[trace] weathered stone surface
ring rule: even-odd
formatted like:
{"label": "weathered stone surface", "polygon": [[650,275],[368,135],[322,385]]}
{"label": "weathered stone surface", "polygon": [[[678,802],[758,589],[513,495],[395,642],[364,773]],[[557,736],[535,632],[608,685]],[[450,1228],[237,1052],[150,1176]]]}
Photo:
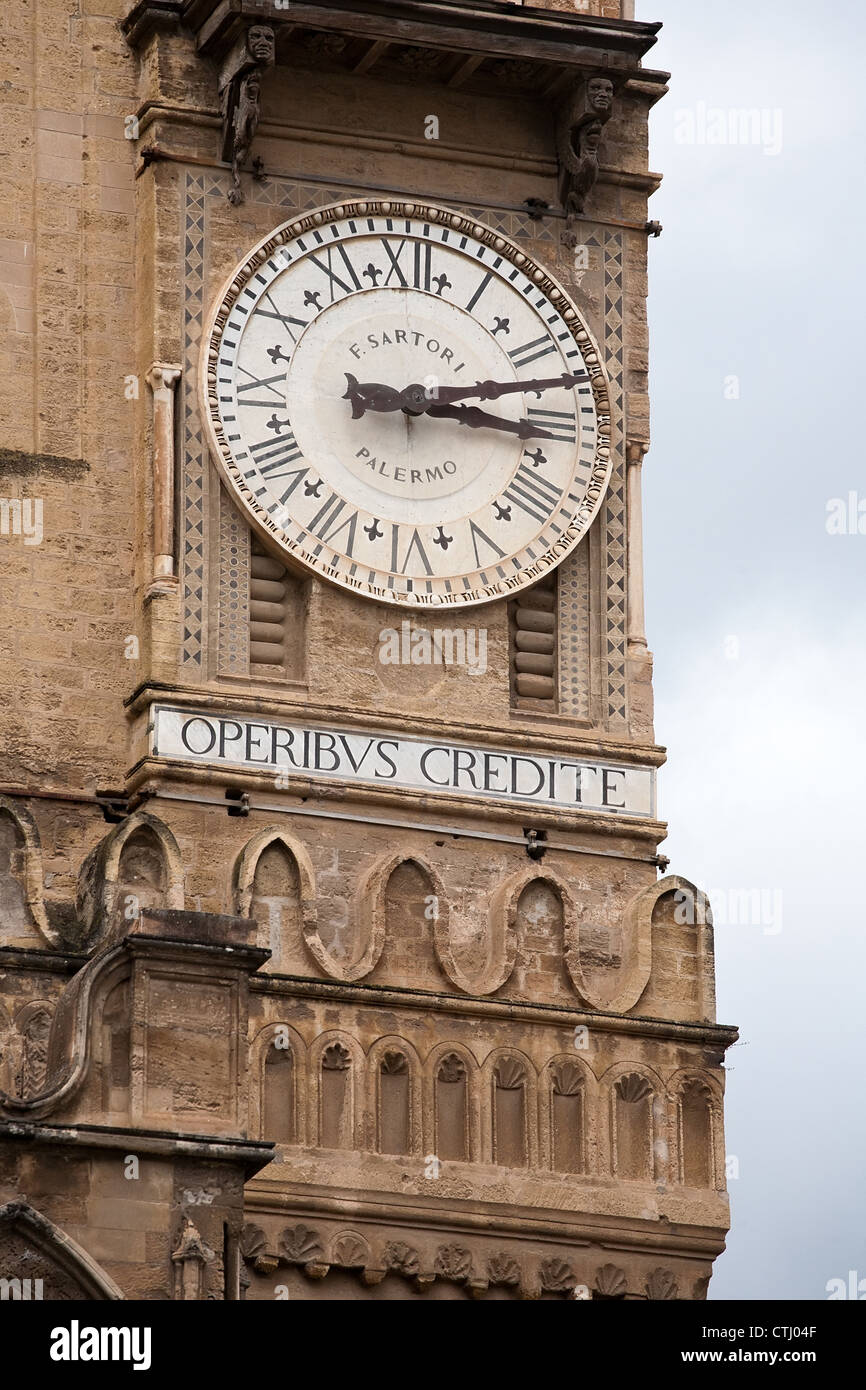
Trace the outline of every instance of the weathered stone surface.
{"label": "weathered stone surface", "polygon": [[[701,1297],[728,1225],[722,1121],[723,1053],[735,1034],[715,1024],[711,923],[698,891],[680,877],[658,881],[659,821],[379,788],[171,764],[147,745],[152,701],[525,752],[561,759],[661,765],[652,729],[652,660],[626,623],[631,545],[624,473],[627,441],[648,444],[646,293],[649,110],[664,86],[638,62],[653,40],[647,26],[596,26],[595,47],[581,48],[581,17],[633,21],[631,0],[550,1],[548,22],[568,26],[571,80],[610,67],[615,94],[594,176],[567,235],[556,136],[556,73],[522,53],[442,53],[416,35],[377,49],[297,30],[257,72],[261,100],[241,118],[223,164],[223,114],[242,97],[227,47],[201,58],[193,34],[167,18],[155,25],[124,0],[44,0],[35,26],[26,0],[6,0],[10,44],[0,94],[6,140],[0,275],[0,355],[6,388],[0,434],[0,500],[39,503],[38,514],[0,507],[0,745],[0,1264],[32,1269],[51,1298],[532,1299]],[[350,196],[427,199],[486,223],[551,272],[585,315],[610,381],[612,473],[607,502],[577,554],[516,613],[505,600],[471,610],[486,639],[487,666],[381,664],[381,632],[405,615],[292,571],[250,546],[247,524],[222,493],[201,432],[198,352],[205,313],[252,245],[303,211]],[[155,565],[154,536],[168,532],[169,498],[177,503],[173,563]],[[154,390],[172,367],[172,410],[154,431]]]}

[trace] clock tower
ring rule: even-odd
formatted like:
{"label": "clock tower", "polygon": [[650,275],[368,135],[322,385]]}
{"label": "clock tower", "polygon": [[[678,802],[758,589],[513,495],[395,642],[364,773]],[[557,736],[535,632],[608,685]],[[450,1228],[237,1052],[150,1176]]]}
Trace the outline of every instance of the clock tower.
{"label": "clock tower", "polygon": [[[541,5],[476,0],[125,0],[113,9],[83,0],[62,67],[37,34],[17,80],[27,93],[36,154],[19,176],[38,196],[17,206],[7,298],[23,374],[1,452],[9,631],[21,631],[3,711],[8,770],[0,796],[0,1250],[6,1263],[42,1269],[51,1297],[218,1299],[702,1299],[728,1226],[722,1111],[724,1053],[737,1034],[715,1021],[711,917],[703,895],[664,860],[642,585],[641,468],[648,446],[646,283],[650,221],[646,123],[668,76],[647,64],[659,25],[635,21],[630,0]],[[76,373],[53,375],[52,349],[77,333]],[[67,0],[39,0],[47,25],[66,25]]]}

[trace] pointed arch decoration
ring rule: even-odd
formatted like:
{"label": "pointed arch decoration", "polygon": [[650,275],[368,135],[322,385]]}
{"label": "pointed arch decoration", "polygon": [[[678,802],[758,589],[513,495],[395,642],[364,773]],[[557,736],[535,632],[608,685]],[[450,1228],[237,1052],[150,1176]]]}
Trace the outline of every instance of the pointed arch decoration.
{"label": "pointed arch decoration", "polygon": [[489,994],[502,987],[511,976],[516,961],[519,942],[517,927],[518,907],[525,890],[533,883],[541,883],[550,888],[561,904],[563,924],[562,954],[568,976],[582,1003],[591,1002],[582,990],[582,977],[576,969],[578,942],[578,919],[576,902],[566,881],[555,871],[532,866],[509,878],[496,889],[491,899],[489,940],[490,948],[488,968],[483,981],[475,984],[475,992]]}
{"label": "pointed arch decoration", "polygon": [[643,911],[647,920],[645,930],[651,935],[663,929],[654,921],[657,910],[666,897],[673,896],[675,921],[695,935],[689,947],[697,956],[696,980],[691,1013],[695,1021],[714,1022],[716,1018],[715,975],[713,968],[713,918],[707,895],[691,881],[679,875],[670,875],[658,881],[648,893]]}
{"label": "pointed arch decoration", "polygon": [[354,896],[354,918],[358,925],[358,949],[354,960],[348,963],[336,962],[330,953],[326,953],[327,964],[322,965],[332,977],[350,981],[358,980],[371,972],[379,962],[386,943],[386,918],[385,903],[387,887],[394,872],[403,864],[413,864],[428,880],[434,901],[431,905],[434,951],[439,965],[449,979],[459,988],[466,988],[452,955],[449,934],[449,909],[445,886],[436,869],[424,856],[414,851],[397,851],[374,863],[360,880]]}
{"label": "pointed arch decoration", "polygon": [[120,881],[121,856],[128,842],[143,832],[154,841],[162,858],[165,871],[164,902],[160,905],[170,909],[184,909],[184,870],[181,852],[173,833],[162,821],[146,812],[138,811],[127,817],[112,829],[84,860],[79,875],[76,905],[86,944],[91,947],[111,930],[122,933],[123,919],[112,922],[117,887]]}
{"label": "pointed arch decoration", "polygon": [[44,902],[41,843],[36,822],[26,808],[7,797],[0,795],[0,817],[8,817],[22,842],[24,860],[23,873],[19,881],[23,893],[25,905],[33,925],[49,946],[57,948],[62,944],[59,934],[50,926]]}
{"label": "pointed arch decoration", "polygon": [[251,917],[252,913],[256,874],[262,855],[274,845],[279,845],[291,859],[297,873],[299,896],[300,923],[304,946],[315,963],[326,973],[330,973],[323,961],[327,954],[319,935],[315,872],[311,858],[304,844],[278,826],[269,826],[260,831],[246,843],[236,863],[234,874],[234,894],[235,910],[239,916]]}

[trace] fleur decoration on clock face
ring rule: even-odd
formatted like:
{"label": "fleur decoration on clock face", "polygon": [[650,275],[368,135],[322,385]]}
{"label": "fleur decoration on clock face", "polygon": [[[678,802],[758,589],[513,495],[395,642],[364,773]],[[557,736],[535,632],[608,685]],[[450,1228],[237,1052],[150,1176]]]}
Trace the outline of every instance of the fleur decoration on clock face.
{"label": "fleur decoration on clock face", "polygon": [[531,584],[574,549],[600,507],[610,472],[608,388],[597,350],[576,308],[548,273],[505,237],[456,213],[433,206],[383,201],[342,203],[307,215],[270,234],[239,268],[215,306],[205,338],[201,383],[211,448],[228,485],[256,528],[296,563],[353,592],[390,604],[455,607],[492,601]]}

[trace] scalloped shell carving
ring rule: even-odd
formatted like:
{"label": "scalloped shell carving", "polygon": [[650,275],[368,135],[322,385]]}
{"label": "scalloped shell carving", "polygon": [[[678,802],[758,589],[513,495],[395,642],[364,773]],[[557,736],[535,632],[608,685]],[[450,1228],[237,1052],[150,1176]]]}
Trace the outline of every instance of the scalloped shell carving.
{"label": "scalloped shell carving", "polygon": [[395,1050],[386,1051],[382,1058],[380,1066],[383,1073],[388,1074],[405,1074],[408,1070],[408,1061],[404,1053]]}
{"label": "scalloped shell carving", "polygon": [[334,1043],[327,1046],[322,1053],[322,1068],[329,1070],[345,1070],[349,1068],[351,1061],[350,1053],[341,1043]]}
{"label": "scalloped shell carving", "polygon": [[648,1298],[655,1301],[676,1299],[678,1295],[678,1287],[672,1271],[659,1267],[648,1274],[645,1286]]}
{"label": "scalloped shell carving", "polygon": [[542,1261],[540,1269],[541,1286],[543,1290],[551,1292],[561,1292],[573,1290],[578,1282],[577,1277],[572,1267],[569,1263],[555,1257]]}
{"label": "scalloped shell carving", "polygon": [[334,1242],[331,1263],[346,1268],[361,1268],[367,1265],[370,1259],[370,1252],[366,1241],[356,1234],[351,1232],[338,1236]]}
{"label": "scalloped shell carving", "polygon": [[301,1223],[292,1228],[286,1228],[282,1233],[279,1244],[280,1255],[290,1264],[304,1264],[310,1262],[318,1262],[324,1260],[324,1252],[316,1232]]}
{"label": "scalloped shell carving", "polygon": [[487,1273],[490,1284],[502,1286],[517,1286],[520,1282],[520,1268],[516,1261],[506,1253],[498,1253],[489,1258],[487,1264]]}
{"label": "scalloped shell carving", "polygon": [[690,1077],[683,1081],[681,1088],[681,1098],[699,1099],[703,1101],[709,1101],[713,1099],[713,1089],[707,1081],[699,1077]]}
{"label": "scalloped shell carving", "polygon": [[627,1288],[627,1279],[623,1270],[611,1264],[606,1264],[597,1271],[595,1286],[596,1290],[604,1297],[611,1298],[621,1297],[625,1295]]}
{"label": "scalloped shell carving", "polygon": [[463,1060],[456,1054],[451,1053],[445,1056],[440,1062],[437,1072],[437,1079],[444,1082],[453,1083],[460,1081],[466,1075],[466,1069]]}
{"label": "scalloped shell carving", "polygon": [[576,1064],[569,1062],[564,1062],[553,1068],[553,1089],[556,1094],[570,1096],[578,1094],[584,1086],[584,1074]]}
{"label": "scalloped shell carving", "polygon": [[503,1058],[495,1065],[495,1078],[497,1086],[501,1089],[510,1090],[517,1089],[524,1085],[526,1080],[526,1070],[522,1063],[513,1058]]}
{"label": "scalloped shell carving", "polygon": [[466,1248],[455,1245],[440,1246],[437,1252],[434,1266],[436,1274],[445,1279],[452,1281],[464,1281],[471,1278],[473,1272],[471,1254]]}
{"label": "scalloped shell carving", "polygon": [[240,1251],[243,1259],[253,1262],[259,1256],[267,1252],[267,1239],[263,1230],[254,1224],[246,1224],[243,1229],[240,1242]]}
{"label": "scalloped shell carving", "polygon": [[407,1276],[414,1276],[418,1274],[420,1267],[420,1258],[417,1250],[400,1241],[385,1245],[384,1256],[385,1266]]}
{"label": "scalloped shell carving", "polygon": [[647,1080],[642,1076],[636,1073],[632,1073],[620,1077],[616,1083],[615,1088],[616,1094],[623,1100],[629,1103],[636,1103],[653,1094],[652,1088]]}

